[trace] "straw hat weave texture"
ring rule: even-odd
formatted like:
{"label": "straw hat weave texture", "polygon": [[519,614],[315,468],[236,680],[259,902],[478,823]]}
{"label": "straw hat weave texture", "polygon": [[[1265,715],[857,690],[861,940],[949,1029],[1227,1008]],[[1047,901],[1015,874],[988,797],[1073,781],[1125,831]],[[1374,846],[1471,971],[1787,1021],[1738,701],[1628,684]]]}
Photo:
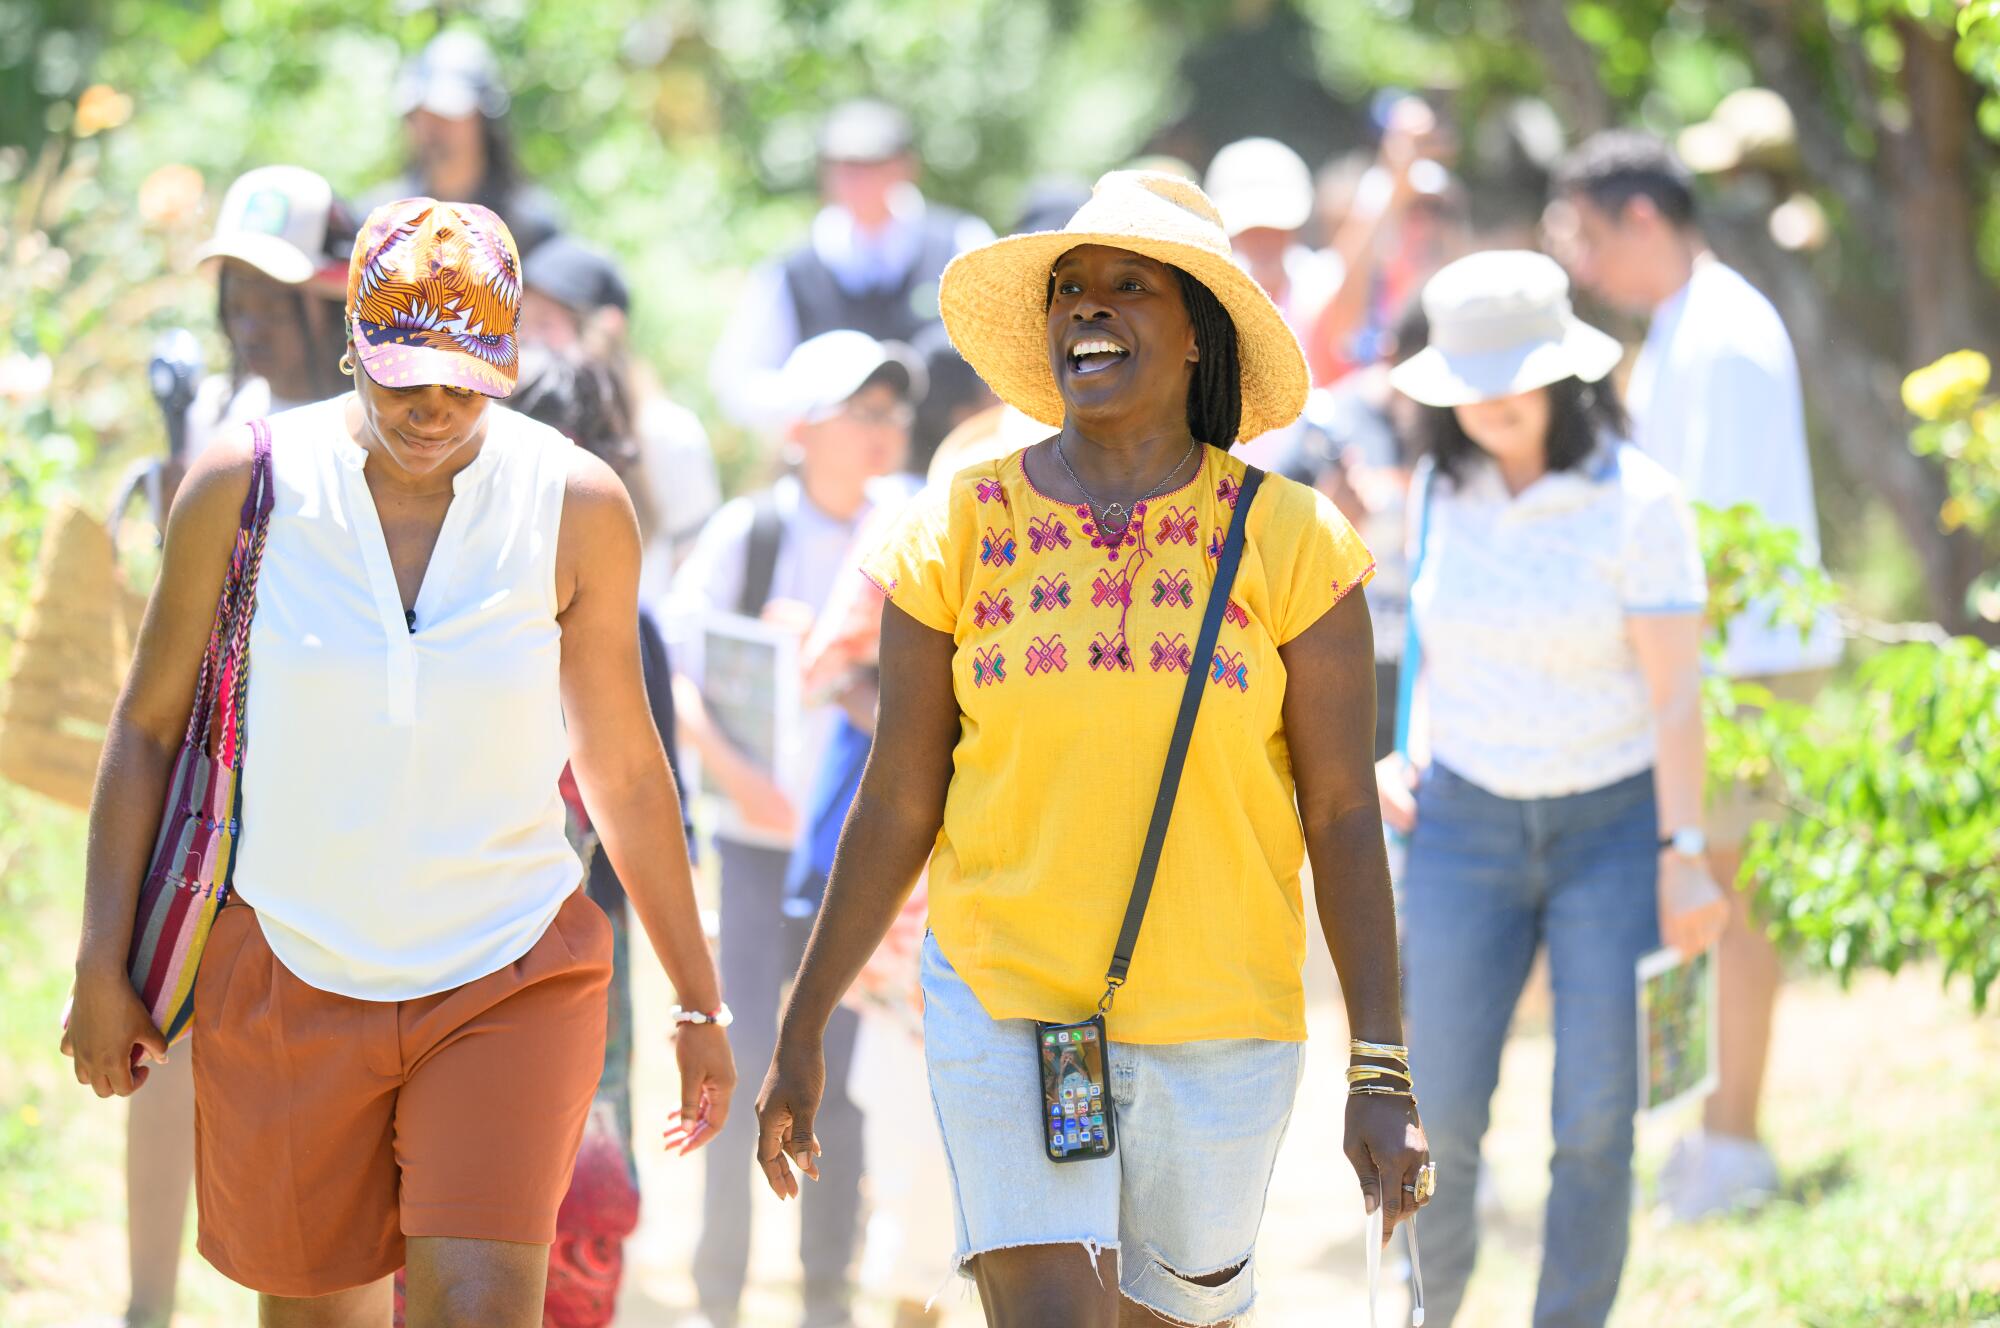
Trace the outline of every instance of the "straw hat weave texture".
{"label": "straw hat weave texture", "polygon": [[1207,287],[1229,313],[1237,332],[1242,384],[1241,439],[1249,439],[1291,423],[1302,411],[1309,388],[1308,370],[1297,340],[1266,293],[1234,260],[1220,215],[1211,200],[1192,182],[1159,172],[1119,171],[1102,176],[1085,204],[1062,230],[1006,237],[959,255],[944,271],[939,295],[945,326],[954,346],[1002,399],[1045,425],[1060,427],[1065,410],[1049,356],[1045,306],[1050,272],[1058,257],[1074,247],[1093,244],[1129,250],[1182,269]]}

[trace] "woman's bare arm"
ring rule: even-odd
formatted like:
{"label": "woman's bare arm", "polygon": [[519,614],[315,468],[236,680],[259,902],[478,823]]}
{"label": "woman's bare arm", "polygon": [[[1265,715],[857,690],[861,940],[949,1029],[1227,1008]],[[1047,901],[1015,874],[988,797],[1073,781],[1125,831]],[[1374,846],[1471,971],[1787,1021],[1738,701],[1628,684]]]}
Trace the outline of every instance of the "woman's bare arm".
{"label": "woman's bare arm", "polygon": [[[1403,1043],[1397,935],[1373,758],[1375,700],[1372,626],[1363,595],[1353,592],[1280,650],[1288,678],[1282,718],[1297,784],[1298,804],[1313,875],[1318,915],[1338,973],[1352,1037],[1387,1044]],[[1371,1205],[1383,1204],[1385,1234],[1417,1207],[1402,1188],[1423,1158],[1423,1138],[1410,1104],[1401,1098],[1360,1096],[1349,1098],[1344,1145]]]}
{"label": "woman's bare arm", "polygon": [[774,1191],[784,1197],[798,1193],[784,1154],[788,1148],[808,1175],[818,1177],[811,1126],[825,1087],[821,1037],[835,1007],[890,928],[929,856],[941,823],[961,720],[952,680],[953,637],[922,625],[889,602],[883,609],[880,700],[874,744],[830,874],[827,892],[784,1014],[778,1049],[760,1097],[758,1158]]}
{"label": "woman's bare arm", "polygon": [[127,979],[126,964],[138,894],[158,827],[172,763],[185,735],[195,687],[250,481],[253,453],[247,429],[208,448],[190,470],[171,509],[161,567],[136,644],[134,659],[109,722],[89,817],[83,916],[76,965],[76,993],[63,1049],[74,1058],[77,1078],[105,1096],[130,1094],[148,1071],[131,1065],[135,1045],[155,1059],[165,1059],[165,1043]]}
{"label": "woman's bare arm", "polygon": [[[573,456],[560,533],[558,563],[559,621],[562,627],[562,690],[573,772],[600,839],[655,952],[686,1008],[713,1012],[723,998],[703,931],[694,892],[678,793],[647,700],[641,666],[637,612],[640,547],[636,518],[624,486],[605,463],[579,449]],[[690,1025],[677,1037],[684,1131],[705,1118],[709,1138],[725,1120],[736,1076],[724,1038],[715,1025]]]}

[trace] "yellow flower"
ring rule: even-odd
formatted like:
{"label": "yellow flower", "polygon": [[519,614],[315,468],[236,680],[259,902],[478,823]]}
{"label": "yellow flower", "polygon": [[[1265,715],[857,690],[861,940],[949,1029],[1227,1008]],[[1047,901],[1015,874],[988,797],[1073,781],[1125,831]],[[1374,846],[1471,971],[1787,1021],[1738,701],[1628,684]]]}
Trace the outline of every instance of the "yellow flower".
{"label": "yellow flower", "polygon": [[1963,496],[1954,496],[1947,499],[1942,505],[1940,511],[1940,523],[1946,531],[1954,531],[1967,524],[1973,514],[1973,506]]}
{"label": "yellow flower", "polygon": [[1949,354],[1930,365],[1911,373],[1903,382],[1902,397],[1907,409],[1920,420],[1933,421],[1960,414],[1977,402],[1991,379],[1991,363],[1985,355],[1975,351],[1965,350]]}
{"label": "yellow flower", "polygon": [[133,111],[133,99],[105,84],[96,84],[87,88],[78,100],[75,118],[75,131],[78,137],[88,137],[120,126],[129,120]]}
{"label": "yellow flower", "polygon": [[149,174],[141,184],[138,193],[138,204],[141,217],[149,225],[162,230],[191,221],[198,213],[203,201],[204,183],[199,171],[184,164],[173,163],[159,167]]}
{"label": "yellow flower", "polygon": [[41,1116],[37,1107],[31,1103],[26,1103],[19,1108],[18,1117],[24,1126],[30,1129],[38,1128],[41,1123]]}

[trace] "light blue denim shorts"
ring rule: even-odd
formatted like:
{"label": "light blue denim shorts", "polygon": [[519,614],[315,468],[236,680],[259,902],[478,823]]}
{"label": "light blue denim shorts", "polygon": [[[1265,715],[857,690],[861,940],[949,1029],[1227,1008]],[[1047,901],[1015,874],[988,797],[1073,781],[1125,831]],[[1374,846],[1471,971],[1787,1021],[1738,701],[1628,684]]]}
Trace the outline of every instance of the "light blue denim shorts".
{"label": "light blue denim shorts", "polygon": [[[1242,1317],[1255,1299],[1254,1251],[1270,1179],[1300,1082],[1304,1044],[1246,1039],[1164,1045],[1109,1043],[1110,1092],[1117,1108],[1117,1150],[1111,1158],[1059,1164],[1046,1157],[1034,1022],[991,1019],[930,936],[922,955],[926,1059],[956,1201],[956,1266],[987,1251],[1029,1245],[1066,1244],[1119,1251],[1120,1289],[1125,1297],[1181,1324],[1216,1325]],[[1215,1287],[1192,1282],[1233,1268],[1239,1270]]]}

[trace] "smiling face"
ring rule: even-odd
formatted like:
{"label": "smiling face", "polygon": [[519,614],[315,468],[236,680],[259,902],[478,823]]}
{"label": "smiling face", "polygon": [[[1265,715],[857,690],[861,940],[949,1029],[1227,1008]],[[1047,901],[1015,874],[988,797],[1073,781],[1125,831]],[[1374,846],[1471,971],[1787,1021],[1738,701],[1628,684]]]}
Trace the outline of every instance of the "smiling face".
{"label": "smiling face", "polygon": [[1085,244],[1065,252],[1053,266],[1047,321],[1048,354],[1067,412],[1074,419],[1096,430],[1186,428],[1188,387],[1193,364],[1198,358],[1195,333],[1174,274],[1167,265],[1129,250]]}
{"label": "smiling face", "polygon": [[359,366],[355,376],[355,396],[359,405],[360,425],[354,437],[366,447],[386,457],[405,479],[413,480],[442,473],[453,473],[471,460],[486,433],[488,396],[463,389],[434,385],[393,388],[377,383]]}
{"label": "smiling face", "polygon": [[1464,432],[1480,449],[1504,464],[1534,468],[1546,463],[1551,407],[1549,392],[1541,387],[1526,392],[1457,407],[1455,413]]}

